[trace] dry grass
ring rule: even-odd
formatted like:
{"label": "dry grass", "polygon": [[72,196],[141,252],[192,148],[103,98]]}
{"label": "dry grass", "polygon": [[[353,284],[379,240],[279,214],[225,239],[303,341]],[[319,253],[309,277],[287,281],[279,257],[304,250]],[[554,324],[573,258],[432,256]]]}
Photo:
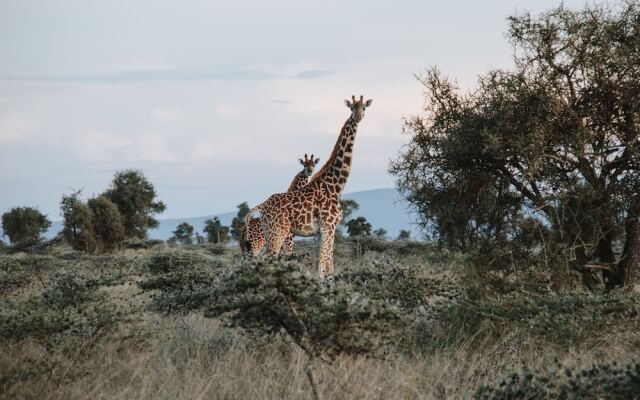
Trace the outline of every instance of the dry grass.
{"label": "dry grass", "polygon": [[[21,363],[38,363],[52,357],[58,365],[47,379],[29,379],[13,387],[4,395],[8,398],[56,399],[173,399],[179,398],[212,399],[282,398],[287,399],[312,398],[303,369],[305,357],[302,352],[285,343],[273,343],[256,348],[235,333],[221,327],[218,322],[194,314],[183,317],[150,317],[146,325],[158,332],[158,336],[141,343],[129,339],[122,342],[109,340],[96,345],[87,342],[80,344],[76,351],[50,354],[33,342],[23,342],[19,348],[3,353],[2,364],[9,358]],[[330,365],[316,364],[321,391],[326,399],[457,399],[468,398],[481,384],[493,384],[508,372],[525,366],[531,369],[548,370],[557,360],[568,366],[584,367],[596,363],[631,360],[636,355],[623,345],[597,349],[567,349],[561,353],[532,343],[525,343],[512,348],[507,340],[482,346],[474,341],[453,350],[411,357],[399,356],[383,360],[361,357],[339,357]]]}
{"label": "dry grass", "polygon": [[[79,334],[62,334],[51,340],[29,337],[18,340],[0,339],[0,397],[10,399],[174,399],[178,398],[201,399],[300,399],[313,398],[303,367],[306,362],[305,354],[282,337],[257,342],[237,331],[222,326],[220,321],[204,318],[201,312],[192,312],[185,315],[164,315],[149,311],[149,305],[156,292],[144,292],[135,285],[146,275],[142,267],[146,252],[130,252],[115,257],[119,267],[108,272],[100,267],[104,260],[92,264],[86,257],[70,258],[67,270],[80,276],[98,279],[97,293],[105,297],[118,317],[115,325],[102,331]],[[546,371],[558,360],[565,366],[584,367],[595,363],[622,362],[640,358],[640,334],[628,329],[607,332],[596,341],[560,346],[528,331],[520,325],[503,331],[497,337],[491,327],[481,325],[477,332],[452,346],[433,347],[410,354],[398,353],[383,358],[341,355],[329,364],[318,362],[314,365],[324,399],[469,399],[480,386],[494,383],[512,371],[524,368]],[[2,301],[15,301],[38,295],[52,271],[38,271],[38,277],[26,282],[19,291],[3,292]],[[456,267],[438,262],[429,264],[414,255],[403,259],[408,265],[425,269],[419,274],[451,279],[457,272]],[[371,267],[384,262],[387,255],[368,253],[357,263]],[[346,267],[352,261],[344,251],[336,264]],[[215,256],[230,263],[238,255]],[[459,337],[458,332],[447,332],[452,337]],[[123,257],[130,260],[129,264],[122,262]]]}

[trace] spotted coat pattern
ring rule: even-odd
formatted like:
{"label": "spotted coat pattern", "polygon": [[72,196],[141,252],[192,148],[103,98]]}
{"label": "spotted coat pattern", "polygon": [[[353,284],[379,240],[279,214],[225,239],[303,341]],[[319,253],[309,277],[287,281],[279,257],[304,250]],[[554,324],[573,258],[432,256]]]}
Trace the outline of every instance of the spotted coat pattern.
{"label": "spotted coat pattern", "polygon": [[[243,254],[250,256],[257,256],[262,250],[265,243],[265,237],[260,218],[255,218],[248,214],[245,218],[245,222],[240,234],[240,242]],[[307,185],[314,170],[319,161],[319,158],[314,159],[313,153],[309,158],[306,153],[303,159],[298,159],[303,168],[299,173],[295,175],[286,192],[300,191]],[[282,247],[281,252],[287,255],[293,254],[294,238],[294,234],[290,233],[285,240]]]}
{"label": "spotted coat pattern", "polygon": [[291,233],[300,236],[309,236],[320,235],[321,241],[318,270],[319,276],[323,277],[334,273],[333,258],[333,249],[336,229],[342,218],[342,212],[339,200],[350,173],[355,138],[359,122],[363,119],[365,110],[373,100],[364,101],[362,95],[358,101],[352,95],[352,101],[345,100],[345,104],[350,108],[351,114],[345,123],[338,138],[331,155],[324,165],[313,177],[309,183],[300,190],[273,195],[252,210],[251,214],[260,214],[267,247],[267,256],[278,255]]}

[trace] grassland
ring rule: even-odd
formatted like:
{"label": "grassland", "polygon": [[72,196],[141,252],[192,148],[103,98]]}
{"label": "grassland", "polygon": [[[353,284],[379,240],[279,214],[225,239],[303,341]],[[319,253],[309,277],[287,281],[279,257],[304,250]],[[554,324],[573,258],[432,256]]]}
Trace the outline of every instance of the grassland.
{"label": "grassland", "polygon": [[[632,290],[590,294],[578,288],[555,293],[541,280],[530,287],[519,286],[500,293],[484,290],[491,285],[470,268],[462,255],[446,254],[426,244],[406,242],[354,248],[353,244],[339,243],[336,253],[336,277],[327,283],[313,279],[314,251],[311,244],[298,246],[295,261],[272,264],[245,263],[236,250],[211,246],[171,249],[159,247],[122,250],[111,255],[91,256],[58,245],[38,254],[0,254],[0,397],[8,399],[176,399],[313,398],[305,370],[309,357],[284,330],[238,329],[238,313],[220,311],[224,291],[239,271],[269,275],[284,271],[305,284],[305,292],[332,294],[337,299],[308,306],[303,303],[312,297],[298,297],[301,316],[313,330],[319,356],[311,361],[323,399],[414,399],[637,398],[640,391],[640,368],[634,361],[640,359],[640,294]],[[267,281],[258,281],[251,294],[255,300]],[[386,323],[380,315],[391,315],[393,323]]]}

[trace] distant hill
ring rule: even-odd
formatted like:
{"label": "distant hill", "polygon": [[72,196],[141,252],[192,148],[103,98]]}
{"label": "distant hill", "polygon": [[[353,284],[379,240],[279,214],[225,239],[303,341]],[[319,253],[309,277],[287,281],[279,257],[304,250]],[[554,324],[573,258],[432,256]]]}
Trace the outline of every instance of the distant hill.
{"label": "distant hill", "polygon": [[[400,196],[396,189],[390,188],[384,188],[343,194],[342,199],[354,199],[361,206],[352,217],[363,216],[372,224],[374,229],[381,228],[386,229],[390,238],[395,238],[401,229],[412,231],[412,237],[419,237],[419,231],[414,223],[415,219],[408,210],[408,205]],[[203,216],[166,219],[159,219],[159,227],[149,231],[149,237],[153,239],[161,239],[165,240],[171,237],[178,224],[186,222],[192,225],[197,232],[202,232],[206,220],[215,216],[219,218],[223,225],[230,225],[232,219],[236,215],[236,211]],[[62,230],[62,221],[55,221],[45,236],[50,238]]]}

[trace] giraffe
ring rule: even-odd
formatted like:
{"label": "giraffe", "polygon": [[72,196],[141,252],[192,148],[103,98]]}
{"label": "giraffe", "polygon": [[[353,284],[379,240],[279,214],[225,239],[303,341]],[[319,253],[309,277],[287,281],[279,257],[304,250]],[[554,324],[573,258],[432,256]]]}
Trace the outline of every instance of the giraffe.
{"label": "giraffe", "polygon": [[[264,246],[265,239],[260,218],[253,218],[249,213],[245,218],[240,240],[241,248],[244,254],[252,256],[258,255]],[[314,158],[313,154],[309,157],[305,152],[304,159],[300,158],[298,160],[303,167],[301,171],[295,175],[286,192],[290,192],[302,190],[308,183],[310,178],[313,173],[316,166],[319,162],[320,158]],[[282,252],[286,255],[291,255],[293,252],[293,240],[294,236],[291,232],[284,242]]]}
{"label": "giraffe", "polygon": [[321,278],[334,273],[333,258],[333,249],[336,229],[342,218],[342,212],[339,200],[350,173],[354,143],[358,125],[364,117],[365,109],[373,103],[371,99],[365,101],[362,95],[358,101],[353,95],[352,101],[344,100],[351,113],[343,126],[330,157],[304,188],[291,192],[274,194],[251,211],[250,215],[260,215],[267,246],[267,256],[275,256],[279,253],[290,233],[300,236],[313,236],[319,233],[321,237],[321,244],[318,268],[318,273]]}

